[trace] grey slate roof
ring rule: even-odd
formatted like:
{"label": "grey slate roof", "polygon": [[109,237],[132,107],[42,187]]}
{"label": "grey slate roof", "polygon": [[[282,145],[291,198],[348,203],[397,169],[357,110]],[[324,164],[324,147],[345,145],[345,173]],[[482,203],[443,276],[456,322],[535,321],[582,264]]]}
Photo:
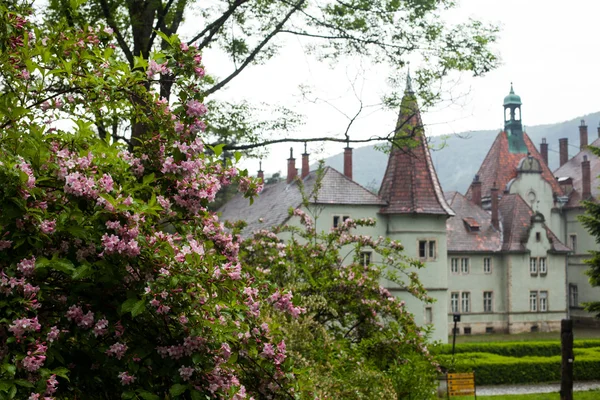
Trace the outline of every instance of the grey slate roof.
{"label": "grey slate roof", "polygon": [[[491,222],[491,215],[480,207],[472,203],[464,196],[457,192],[445,192],[446,199],[455,214],[447,220],[446,224],[447,232],[447,246],[449,252],[496,252],[500,250],[502,246],[502,236],[500,231],[494,228]],[[468,225],[474,225],[475,222],[479,227],[479,231],[474,231],[469,229]]]}
{"label": "grey slate roof", "polygon": [[[578,207],[582,199],[582,175],[581,164],[584,156],[587,156],[590,162],[591,180],[591,192],[594,199],[598,200],[600,196],[600,159],[589,150],[585,148],[569,160],[565,164],[554,171],[554,175],[558,178],[568,177],[572,178],[573,186],[573,191],[570,195],[569,200],[566,207]],[[595,147],[600,147],[600,137],[590,144]]]}
{"label": "grey slate roof", "polygon": [[[253,232],[262,229],[266,229],[284,224],[289,216],[289,209],[299,207],[302,203],[302,195],[297,182],[287,183],[284,181],[273,184],[265,185],[263,190],[250,206],[249,200],[238,194],[218,210],[221,214],[221,220],[233,222],[244,219],[247,223],[247,227],[242,231],[242,236],[247,237]],[[385,205],[386,203],[377,196],[331,167],[324,168],[321,190],[316,197],[309,196],[309,201],[314,204],[349,205]],[[311,195],[317,179],[317,171],[312,171],[303,181],[305,195]],[[262,222],[258,221],[262,218]]]}

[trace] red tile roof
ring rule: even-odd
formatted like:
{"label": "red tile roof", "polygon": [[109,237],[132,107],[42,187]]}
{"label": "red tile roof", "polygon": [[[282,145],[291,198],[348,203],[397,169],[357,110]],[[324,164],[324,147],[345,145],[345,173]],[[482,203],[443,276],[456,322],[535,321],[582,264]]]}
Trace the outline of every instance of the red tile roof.
{"label": "red tile roof", "polygon": [[[517,167],[519,163],[528,154],[524,153],[511,153],[509,150],[509,144],[506,132],[500,132],[494,142],[480,167],[478,174],[479,178],[482,183],[481,188],[482,197],[490,196],[490,191],[495,181],[501,192],[505,189],[508,183],[513,179],[517,177]],[[548,167],[542,160],[541,156],[533,143],[526,133],[523,133],[523,138],[528,151],[533,157],[539,160],[542,167],[542,177],[553,187],[553,192],[562,195],[563,191]],[[466,194],[467,198],[471,199],[471,185]]]}
{"label": "red tile roof", "polygon": [[447,204],[431,159],[416,99],[413,93],[406,92],[403,99],[396,127],[396,138],[411,138],[413,143],[393,145],[378,196],[388,202],[388,206],[382,208],[380,213],[393,214],[431,214],[454,215],[453,211]]}

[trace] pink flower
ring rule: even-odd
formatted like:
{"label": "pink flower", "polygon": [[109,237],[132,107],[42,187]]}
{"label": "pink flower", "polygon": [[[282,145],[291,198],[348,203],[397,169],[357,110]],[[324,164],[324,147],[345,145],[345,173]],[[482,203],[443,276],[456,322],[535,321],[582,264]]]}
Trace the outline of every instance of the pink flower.
{"label": "pink flower", "polygon": [[96,337],[104,335],[108,332],[107,326],[108,328],[108,321],[105,319],[99,319],[93,329],[94,334]]}
{"label": "pink flower", "polygon": [[118,374],[118,376],[121,380],[121,384],[124,385],[128,385],[134,382],[136,378],[133,376],[128,374],[128,372],[122,372]]}
{"label": "pink flower", "polygon": [[199,117],[205,114],[206,114],[207,110],[206,106],[202,103],[196,100],[191,100],[187,102],[187,112],[186,112],[188,116],[194,116]]}
{"label": "pink flower", "polygon": [[275,355],[274,347],[271,343],[267,343],[265,344],[264,345],[263,350],[261,354],[267,358],[273,358]]}
{"label": "pink flower", "polygon": [[180,375],[181,377],[184,381],[188,381],[192,375],[194,371],[194,368],[192,367],[188,367],[182,366],[179,370]]}
{"label": "pink flower", "polygon": [[189,50],[189,46],[185,43],[180,43],[180,47],[183,52],[187,52]]}
{"label": "pink flower", "polygon": [[47,335],[47,341],[51,343],[58,339],[58,338],[60,334],[60,330],[55,326],[54,326],[50,328],[50,330]]}
{"label": "pink flower", "polygon": [[33,256],[29,259],[25,259],[21,260],[21,262],[17,264],[17,268],[24,276],[28,277],[32,276],[34,272],[36,259]]}
{"label": "pink flower", "polygon": [[112,28],[108,27],[107,27],[103,29],[103,33],[104,32],[109,35],[112,35],[114,32]]}
{"label": "pink flower", "polygon": [[56,221],[52,220],[45,220],[41,222],[40,228],[41,232],[45,234],[49,234],[53,232],[54,232],[56,225]]}
{"label": "pink flower", "polygon": [[98,181],[99,186],[103,191],[108,192],[112,192],[113,190],[114,183],[112,177],[108,174],[104,174],[102,178]]}
{"label": "pink flower", "polygon": [[26,332],[33,332],[38,331],[42,328],[38,321],[37,317],[31,319],[27,318],[19,319],[14,320],[8,329],[18,339],[23,338]]}
{"label": "pink flower", "polygon": [[113,356],[119,360],[123,357],[128,348],[129,347],[125,344],[118,342],[109,347],[109,348],[106,352],[109,356]]}
{"label": "pink flower", "polygon": [[57,390],[58,383],[59,383],[56,378],[56,375],[51,375],[49,379],[47,379],[46,384],[46,395],[50,395],[54,394]]}

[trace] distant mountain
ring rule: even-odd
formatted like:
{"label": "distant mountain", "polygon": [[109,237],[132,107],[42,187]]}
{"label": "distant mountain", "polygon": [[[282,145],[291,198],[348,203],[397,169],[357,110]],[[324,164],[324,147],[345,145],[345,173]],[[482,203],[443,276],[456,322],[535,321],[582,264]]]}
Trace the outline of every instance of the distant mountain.
{"label": "distant mountain", "polygon": [[[439,178],[444,191],[458,191],[464,194],[500,130],[486,130],[469,132],[453,135],[443,140],[439,137],[431,137],[432,158]],[[558,138],[569,137],[569,157],[575,155],[579,150],[579,130],[580,120],[584,119],[588,127],[589,144],[598,138],[598,129],[600,118],[600,111],[560,123],[524,127],[527,133],[538,148],[542,138],[546,138],[549,149],[549,162],[551,171],[559,167]],[[353,160],[353,177],[355,181],[373,191],[378,191],[387,163],[388,155],[375,149],[375,146],[367,146],[354,149]],[[343,171],[343,152],[325,159],[325,164],[331,166],[339,171]]]}

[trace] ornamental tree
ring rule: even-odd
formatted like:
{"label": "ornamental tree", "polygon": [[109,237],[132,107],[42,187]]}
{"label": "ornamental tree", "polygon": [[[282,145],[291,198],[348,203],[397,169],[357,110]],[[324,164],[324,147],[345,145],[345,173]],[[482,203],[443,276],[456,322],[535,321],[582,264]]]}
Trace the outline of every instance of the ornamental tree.
{"label": "ornamental tree", "polygon": [[[287,356],[285,342],[263,321],[262,312],[298,314],[294,304],[278,301],[274,310],[239,261],[240,243],[207,208],[219,189],[234,182],[248,197],[255,195],[262,185],[231,164],[219,161],[220,147],[207,148],[203,142],[205,105],[199,87],[204,75],[198,48],[181,43],[177,37],[163,35],[164,49],[130,65],[115,57],[114,32],[107,26],[36,26],[29,21],[30,10],[20,2],[0,1],[0,72],[5,90],[0,98],[0,398],[126,399],[291,397],[295,391],[291,361]],[[97,117],[133,120],[145,127],[138,146],[131,152],[111,135],[99,136],[93,124]],[[173,73],[171,102],[158,96],[157,77]],[[285,289],[276,294],[289,298]]]}
{"label": "ornamental tree", "polygon": [[[416,270],[423,267],[422,262],[405,256],[401,243],[383,237],[375,238],[354,233],[357,228],[375,225],[374,219],[356,220],[348,219],[329,232],[318,232],[315,227],[320,212],[305,199],[303,207],[290,211],[291,219],[299,223],[256,232],[241,248],[241,256],[244,264],[254,268],[253,276],[264,282],[261,288],[274,305],[294,293],[294,301],[302,312],[294,319],[275,314],[270,317],[286,336],[287,351],[294,359],[298,368],[300,384],[306,397],[355,399],[374,398],[428,398],[433,394],[439,365],[427,349],[428,327],[422,328],[416,325],[413,315],[405,309],[405,301],[394,296],[381,283],[387,281],[407,289],[408,293],[426,303],[432,301],[419,281]],[[373,256],[370,260],[361,259],[361,251],[372,251]],[[316,182],[314,195],[319,191],[320,177]],[[286,296],[278,291],[290,290]]]}

